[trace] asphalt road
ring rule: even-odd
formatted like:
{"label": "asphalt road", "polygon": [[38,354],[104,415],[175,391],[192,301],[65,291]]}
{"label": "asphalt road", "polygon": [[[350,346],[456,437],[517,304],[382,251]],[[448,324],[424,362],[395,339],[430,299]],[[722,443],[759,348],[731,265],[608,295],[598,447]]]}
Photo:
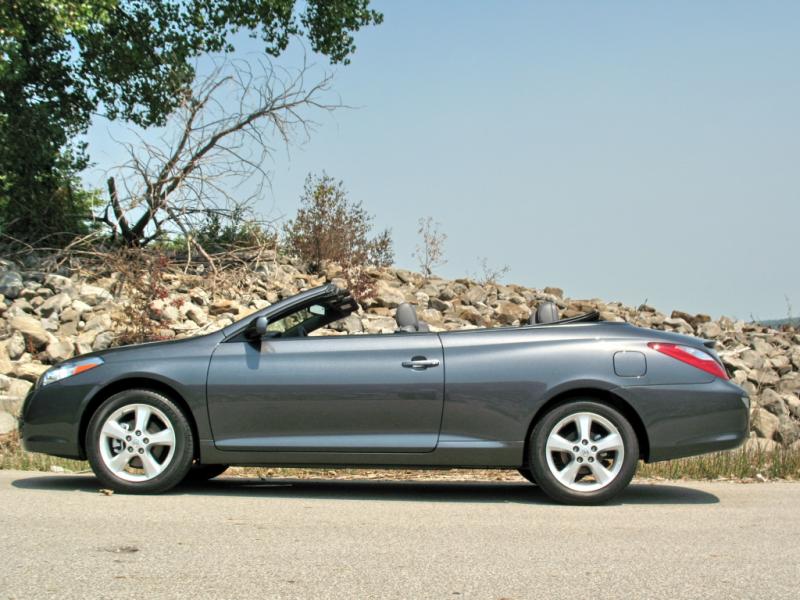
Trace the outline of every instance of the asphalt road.
{"label": "asphalt road", "polygon": [[481,483],[225,479],[158,497],[103,496],[94,477],[0,471],[0,598],[310,598],[478,598],[482,599],[567,598],[571,600],[606,598],[797,598],[800,579],[800,484],[679,483],[633,485],[617,504],[599,507],[566,507],[551,504],[535,487],[520,483]]}

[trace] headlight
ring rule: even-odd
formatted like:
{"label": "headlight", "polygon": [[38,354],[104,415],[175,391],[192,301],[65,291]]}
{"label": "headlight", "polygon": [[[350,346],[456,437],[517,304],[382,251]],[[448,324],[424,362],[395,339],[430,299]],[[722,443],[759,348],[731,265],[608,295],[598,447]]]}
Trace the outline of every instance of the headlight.
{"label": "headlight", "polygon": [[42,376],[40,380],[40,386],[45,386],[50,384],[102,365],[104,362],[99,356],[86,359],[68,362],[48,370]]}

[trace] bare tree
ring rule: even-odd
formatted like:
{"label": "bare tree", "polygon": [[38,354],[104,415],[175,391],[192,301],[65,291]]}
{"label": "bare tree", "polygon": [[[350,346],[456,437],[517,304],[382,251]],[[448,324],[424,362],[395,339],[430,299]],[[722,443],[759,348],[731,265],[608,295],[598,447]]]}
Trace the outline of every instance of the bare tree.
{"label": "bare tree", "polygon": [[501,281],[510,270],[509,265],[504,265],[500,267],[496,267],[489,265],[487,257],[479,257],[478,260],[481,271],[476,277],[478,283],[482,285],[486,285],[490,284],[495,285]]}
{"label": "bare tree", "polygon": [[422,239],[420,243],[416,247],[413,256],[418,260],[422,273],[427,281],[433,273],[433,269],[443,265],[447,262],[444,258],[444,244],[448,236],[438,230],[440,224],[433,221],[432,217],[420,218],[418,222],[419,225],[418,232]]}
{"label": "bare tree", "polygon": [[[311,72],[307,64],[293,73],[262,62],[226,61],[184,93],[184,97],[178,109],[170,118],[163,134],[156,143],[148,142],[140,134],[138,144],[125,144],[130,158],[108,181],[108,203],[99,219],[111,228],[113,237],[129,247],[143,246],[171,231],[180,233],[213,266],[213,262],[194,234],[200,221],[212,215],[228,217],[254,201],[269,181],[264,163],[276,149],[271,144],[277,141],[286,146],[304,136],[307,140],[314,123],[303,114],[309,109],[329,111],[341,106],[341,102],[329,103],[322,99],[330,89],[331,76],[327,75],[309,84],[306,80]],[[245,198],[234,197],[247,181],[255,183],[255,191]]]}

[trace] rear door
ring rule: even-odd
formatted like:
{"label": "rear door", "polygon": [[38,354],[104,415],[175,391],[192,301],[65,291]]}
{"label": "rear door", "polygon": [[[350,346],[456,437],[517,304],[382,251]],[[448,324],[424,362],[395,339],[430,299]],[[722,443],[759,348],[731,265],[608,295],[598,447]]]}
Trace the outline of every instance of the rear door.
{"label": "rear door", "polygon": [[313,337],[220,343],[212,358],[208,374],[207,395],[212,430],[216,446],[222,450],[271,451],[378,452],[429,452],[436,447],[442,417],[444,378],[443,352],[438,335],[434,333],[406,333],[400,334]]}

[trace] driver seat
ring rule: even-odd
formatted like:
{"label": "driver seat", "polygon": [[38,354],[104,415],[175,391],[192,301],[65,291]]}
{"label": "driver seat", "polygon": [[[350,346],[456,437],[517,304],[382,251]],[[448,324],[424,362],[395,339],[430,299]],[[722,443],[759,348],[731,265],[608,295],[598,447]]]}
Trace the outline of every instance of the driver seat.
{"label": "driver seat", "polygon": [[398,327],[397,332],[426,332],[430,330],[428,324],[419,321],[414,307],[408,303],[402,303],[397,307],[395,317]]}

